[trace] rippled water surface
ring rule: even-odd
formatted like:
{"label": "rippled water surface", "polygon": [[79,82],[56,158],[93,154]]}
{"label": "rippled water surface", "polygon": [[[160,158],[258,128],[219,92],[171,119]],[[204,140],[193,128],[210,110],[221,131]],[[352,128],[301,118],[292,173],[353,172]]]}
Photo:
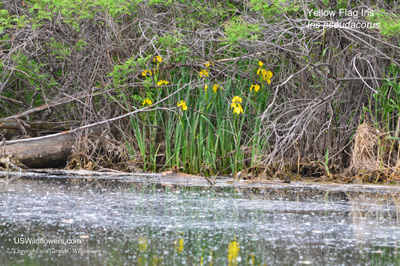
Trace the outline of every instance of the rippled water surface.
{"label": "rippled water surface", "polygon": [[400,265],[399,192],[389,192],[384,189],[358,189],[319,187],[308,185],[277,186],[251,192],[235,188],[214,189],[210,188],[128,185],[121,187],[99,186],[54,182],[20,180],[0,186],[0,265],[225,265]]}

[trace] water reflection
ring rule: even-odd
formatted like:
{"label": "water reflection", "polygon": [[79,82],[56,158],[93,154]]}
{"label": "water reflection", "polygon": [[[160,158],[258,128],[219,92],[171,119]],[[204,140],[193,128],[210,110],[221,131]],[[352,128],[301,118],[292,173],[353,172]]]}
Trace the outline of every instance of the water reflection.
{"label": "water reflection", "polygon": [[3,188],[0,193],[0,260],[3,265],[52,265],[59,264],[82,265],[307,265],[351,265],[400,264],[400,257],[398,247],[400,243],[399,214],[399,193],[387,193],[383,190],[365,190],[361,192],[345,189],[321,189],[299,186],[258,189],[255,194],[241,188],[217,190],[179,187],[169,191],[156,186],[94,187],[58,183],[18,181]]}

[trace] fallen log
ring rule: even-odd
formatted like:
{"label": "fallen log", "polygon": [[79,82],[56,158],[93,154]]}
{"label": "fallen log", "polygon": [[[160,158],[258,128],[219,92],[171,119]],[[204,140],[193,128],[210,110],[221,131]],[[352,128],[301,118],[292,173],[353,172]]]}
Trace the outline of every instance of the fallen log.
{"label": "fallen log", "polygon": [[57,134],[50,138],[32,138],[28,141],[4,145],[0,146],[0,157],[10,157],[28,167],[33,168],[56,167],[65,163],[70,155],[73,146],[75,142],[76,134],[68,134],[68,130],[65,134]]}

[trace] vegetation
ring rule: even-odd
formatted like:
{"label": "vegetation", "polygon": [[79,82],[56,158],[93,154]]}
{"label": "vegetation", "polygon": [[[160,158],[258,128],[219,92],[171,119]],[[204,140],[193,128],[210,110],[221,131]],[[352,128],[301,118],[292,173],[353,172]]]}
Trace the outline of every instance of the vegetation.
{"label": "vegetation", "polygon": [[[248,167],[289,163],[297,163],[296,173],[301,174],[299,163],[318,161],[330,176],[334,165],[349,166],[352,139],[357,127],[365,121],[370,121],[391,139],[391,151],[399,151],[400,113],[399,44],[399,6],[390,1],[370,1],[368,6],[376,15],[352,17],[352,22],[380,23],[381,27],[337,28],[309,27],[310,23],[325,21],[348,22],[349,16],[319,17],[306,10],[360,10],[365,2],[331,1],[259,1],[119,0],[76,1],[72,0],[27,0],[19,2],[5,0],[0,6],[0,115],[4,118],[22,111],[67,97],[77,100],[26,117],[27,121],[62,122],[68,129],[106,120],[137,110],[142,110],[126,119],[110,122],[101,137],[94,140],[82,135],[84,141],[78,141],[68,167],[96,169],[103,167],[133,170],[158,171],[176,165],[186,172],[209,175],[233,173]],[[5,131],[6,138],[15,137]],[[393,163],[385,166],[395,169]]]}

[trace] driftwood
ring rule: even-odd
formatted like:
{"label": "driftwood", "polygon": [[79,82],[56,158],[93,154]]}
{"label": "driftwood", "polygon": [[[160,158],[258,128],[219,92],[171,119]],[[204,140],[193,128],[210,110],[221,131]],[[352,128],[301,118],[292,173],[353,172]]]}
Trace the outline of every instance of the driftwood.
{"label": "driftwood", "polygon": [[0,149],[0,157],[10,157],[28,167],[34,168],[39,167],[54,167],[59,165],[65,163],[72,150],[72,147],[75,142],[75,134],[70,134],[67,131],[63,134],[57,134],[49,138],[32,138],[28,141],[15,143],[1,146]]}

